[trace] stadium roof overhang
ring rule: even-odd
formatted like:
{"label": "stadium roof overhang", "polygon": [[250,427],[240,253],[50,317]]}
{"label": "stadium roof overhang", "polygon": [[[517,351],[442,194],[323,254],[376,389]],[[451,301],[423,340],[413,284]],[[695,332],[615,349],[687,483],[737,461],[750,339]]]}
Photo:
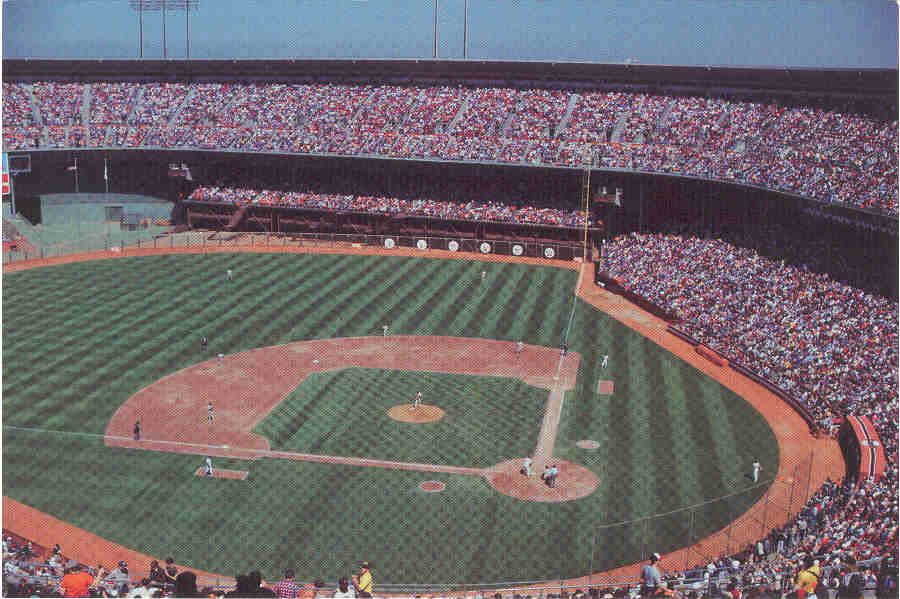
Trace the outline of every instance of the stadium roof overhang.
{"label": "stadium roof overhang", "polygon": [[469,84],[558,86],[563,87],[639,87],[655,89],[714,89],[806,94],[888,96],[895,102],[899,91],[897,69],[836,69],[654,65],[571,62],[412,59],[408,60],[346,59],[285,60],[87,60],[3,59],[3,80],[58,78],[82,80],[99,79],[153,79],[180,80],[223,79],[284,80],[319,80],[340,79],[381,80],[397,83],[434,82]]}

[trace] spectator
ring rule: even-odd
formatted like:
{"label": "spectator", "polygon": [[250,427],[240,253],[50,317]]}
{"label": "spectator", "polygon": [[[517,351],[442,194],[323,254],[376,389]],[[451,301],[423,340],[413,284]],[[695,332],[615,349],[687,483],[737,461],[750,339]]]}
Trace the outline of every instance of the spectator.
{"label": "spectator", "polygon": [[359,576],[353,576],[351,580],[356,591],[357,597],[366,598],[371,598],[374,590],[374,584],[371,572],[370,562],[366,561],[361,564],[361,570]]}
{"label": "spectator", "polygon": [[67,574],[61,579],[59,585],[65,597],[90,597],[90,588],[94,580],[92,576],[85,571],[81,565],[76,564],[68,570]]}
{"label": "spectator", "polygon": [[283,580],[274,585],[273,590],[276,595],[281,598],[294,598],[299,597],[300,591],[300,587],[294,580],[295,573],[294,570],[289,568],[285,570]]}
{"label": "spectator", "polygon": [[355,597],[355,593],[349,589],[349,583],[346,577],[341,577],[338,582],[338,589],[334,592],[333,597],[336,599],[350,599]]}

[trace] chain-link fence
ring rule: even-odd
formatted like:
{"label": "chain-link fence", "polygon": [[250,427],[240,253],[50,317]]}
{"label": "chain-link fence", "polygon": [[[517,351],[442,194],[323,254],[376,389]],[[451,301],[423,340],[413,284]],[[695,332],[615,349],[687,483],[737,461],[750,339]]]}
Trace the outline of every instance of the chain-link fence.
{"label": "chain-link fence", "polygon": [[132,249],[154,249],[200,247],[226,249],[230,247],[296,247],[349,248],[375,247],[387,249],[439,250],[560,260],[572,260],[583,256],[583,246],[568,242],[423,236],[316,233],[268,233],[191,231],[179,233],[169,233],[168,228],[151,226],[131,231],[112,227],[107,223],[79,223],[77,232],[68,227],[60,234],[51,228],[28,225],[22,218],[13,222],[31,242],[30,246],[22,246],[4,251],[3,263],[50,258],[73,253],[104,251],[122,252]]}

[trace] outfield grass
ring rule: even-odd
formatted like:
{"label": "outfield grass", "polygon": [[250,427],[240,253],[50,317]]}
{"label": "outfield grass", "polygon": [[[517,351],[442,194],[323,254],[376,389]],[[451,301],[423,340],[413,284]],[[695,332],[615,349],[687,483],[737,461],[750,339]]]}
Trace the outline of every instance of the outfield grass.
{"label": "outfield grass", "polygon": [[[200,360],[199,337],[210,338],[210,353],[229,353],[306,339],[380,334],[386,322],[393,333],[470,336],[558,346],[567,328],[577,272],[525,265],[401,258],[262,254],[212,254],[131,258],[50,267],[3,276],[3,493],[117,542],[152,555],[170,555],[197,568],[231,574],[258,568],[270,579],[292,564],[301,578],[337,578],[360,559],[376,560],[380,582],[432,582],[513,580],[567,577],[640,559],[642,531],[635,525],[606,530],[601,525],[673,510],[751,487],[746,475],[755,457],[769,473],[777,470],[779,456],[775,436],[752,406],[647,340],[579,300],[569,335],[569,347],[583,356],[575,389],[566,395],[555,456],[586,465],[600,476],[601,487],[588,498],[563,504],[526,503],[499,494],[478,478],[266,460],[215,465],[251,471],[248,481],[207,480],[191,475],[200,464],[197,457],[103,447],[99,436],[117,407],[143,386]],[[542,413],[521,413],[521,423],[505,414],[509,406],[499,405],[480,422],[466,414],[452,425],[468,436],[452,445],[413,439],[368,448],[398,457],[415,447],[432,453],[427,461],[456,462],[451,455],[493,462],[488,453],[519,453],[530,425]],[[340,453],[341,442],[324,434],[330,414],[315,402],[316,391],[299,387],[296,399],[307,404],[308,425],[279,432],[260,422],[285,447],[328,447],[323,453]],[[725,524],[764,493],[761,487],[699,512],[693,533],[697,538]],[[686,511],[650,523],[654,551],[673,549],[686,541]],[[373,373],[355,369],[320,376],[319,384],[354,386]],[[484,435],[498,429],[493,416],[501,412],[508,428],[493,449]],[[446,482],[446,492],[421,494],[415,486],[426,478]],[[412,373],[373,371],[404,390]],[[608,399],[594,395],[597,379],[615,381],[615,394]],[[471,384],[477,390],[513,384],[507,379],[482,379]],[[579,438],[599,441],[596,452],[576,448]],[[13,426],[67,431],[63,434],[18,431]],[[609,368],[600,368],[601,354],[610,354]],[[235,282],[224,281],[227,268],[234,270]],[[291,412],[293,403],[280,406],[277,413]],[[352,411],[353,429],[364,426]]]}

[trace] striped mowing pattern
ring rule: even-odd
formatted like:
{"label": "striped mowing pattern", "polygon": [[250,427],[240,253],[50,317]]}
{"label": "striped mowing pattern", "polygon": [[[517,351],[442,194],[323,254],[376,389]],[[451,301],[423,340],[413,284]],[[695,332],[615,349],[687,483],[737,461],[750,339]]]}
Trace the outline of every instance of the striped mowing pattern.
{"label": "striped mowing pattern", "polygon": [[[215,467],[249,471],[248,481],[208,480],[192,475],[199,464],[196,456],[106,448],[98,437],[4,429],[3,482],[5,494],[119,543],[156,556],[172,555],[198,568],[229,574],[257,568],[274,580],[285,566],[295,566],[300,578],[335,580],[365,558],[377,561],[376,579],[385,582],[463,582],[570,577],[640,559],[642,551],[666,551],[687,542],[688,512],[606,530],[594,527],[677,509],[751,487],[746,475],[755,456],[769,473],[777,470],[778,452],[773,433],[750,405],[640,336],[579,301],[569,335],[569,347],[583,356],[575,389],[566,394],[554,456],[583,464],[599,475],[601,488],[583,500],[560,504],[527,503],[498,494],[478,477],[394,471],[277,460],[215,460]],[[211,254],[131,258],[64,265],[3,276],[3,424],[101,435],[112,413],[133,393],[165,375],[215,355],[321,337],[380,335],[383,323],[395,334],[469,335],[557,347],[568,324],[576,275],[574,271],[501,263],[329,255]],[[513,380],[356,369],[318,375],[297,389],[295,401],[283,404],[259,425],[277,447],[424,460],[461,465],[482,465],[517,455],[533,444],[547,391],[521,402],[533,390]],[[382,437],[359,404],[362,387],[367,400],[391,404],[409,401],[416,386],[448,403],[446,421],[422,426],[420,437]],[[727,523],[765,492],[761,487],[697,511],[694,535],[698,538]],[[452,401],[465,388],[483,410],[455,414]],[[598,378],[615,382],[615,395],[599,401],[594,391]],[[446,491],[429,495],[415,489],[426,478],[447,484]],[[599,442],[597,451],[576,448],[582,438]],[[206,355],[199,349],[201,335],[211,340]],[[427,427],[453,429],[446,434],[426,434]],[[333,409],[349,420],[337,429]],[[599,367],[602,354],[610,354],[609,368]],[[235,281],[224,280],[230,267]]]}

